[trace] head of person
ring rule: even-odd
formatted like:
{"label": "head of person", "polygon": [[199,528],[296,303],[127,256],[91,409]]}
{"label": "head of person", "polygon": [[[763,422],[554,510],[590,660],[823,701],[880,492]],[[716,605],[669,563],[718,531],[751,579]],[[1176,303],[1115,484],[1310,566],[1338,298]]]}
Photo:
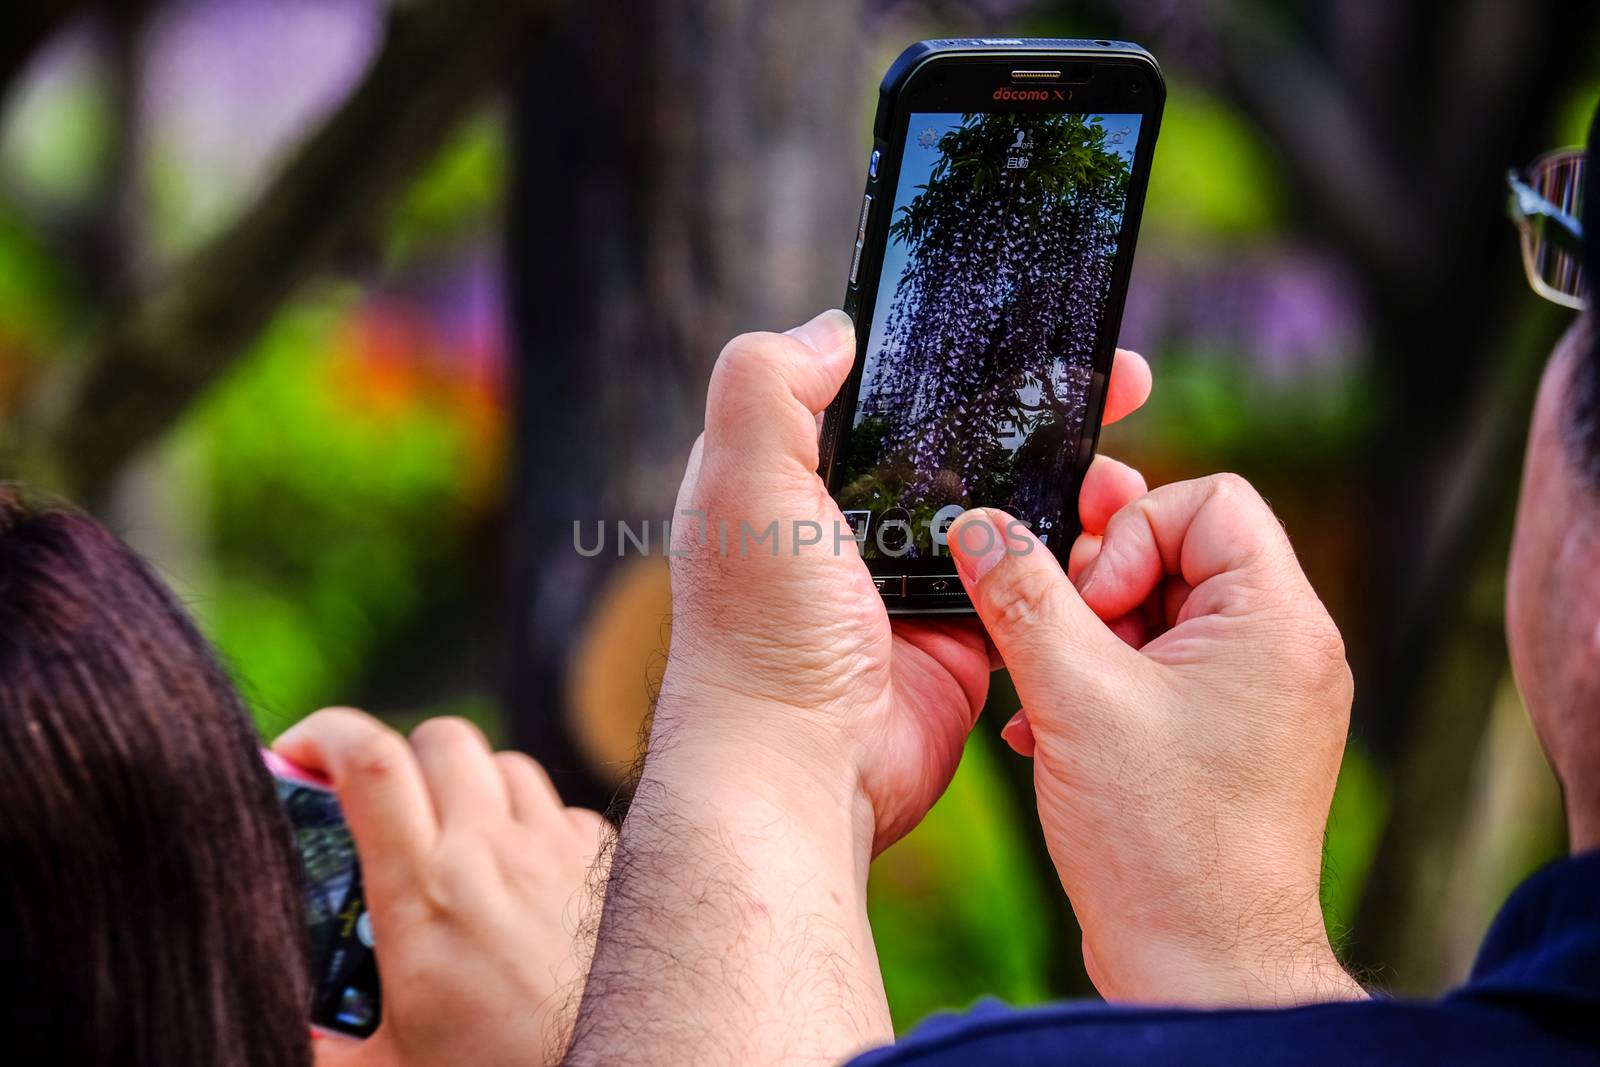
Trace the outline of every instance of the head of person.
{"label": "head of person", "polygon": [[[1545,368],[1530,427],[1507,585],[1507,630],[1513,668],[1534,727],[1563,787],[1573,849],[1600,847],[1600,332],[1593,297],[1558,343]],[[1600,177],[1590,164],[1583,189],[1583,262],[1591,289],[1600,274]],[[1597,110],[1586,147],[1591,164],[1600,148],[1600,114]]]}
{"label": "head of person", "polygon": [[209,647],[166,586],[127,546],[81,513],[30,508],[15,491],[0,484],[0,932],[1,1058],[21,1064],[310,1064],[304,931],[293,849],[249,716]]}

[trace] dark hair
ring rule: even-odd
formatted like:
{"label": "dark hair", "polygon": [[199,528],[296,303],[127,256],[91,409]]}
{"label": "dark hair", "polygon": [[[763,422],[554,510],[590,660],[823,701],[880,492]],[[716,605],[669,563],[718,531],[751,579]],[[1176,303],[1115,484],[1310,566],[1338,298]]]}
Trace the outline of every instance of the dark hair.
{"label": "dark hair", "polygon": [[[1600,308],[1591,307],[1585,310],[1585,330],[1583,355],[1574,369],[1571,384],[1571,404],[1570,441],[1578,467],[1595,486],[1600,486],[1600,332],[1595,318]],[[1591,292],[1600,278],[1600,176],[1595,165],[1600,159],[1600,107],[1591,120],[1587,148],[1589,163],[1586,168],[1582,222],[1584,233],[1584,270]]]}
{"label": "dark hair", "polygon": [[207,644],[163,583],[128,547],[85,515],[64,509],[31,510],[13,489],[0,484],[0,968],[0,1047],[8,1061],[28,1064],[165,1065],[306,1065],[311,1063],[303,916],[292,842],[246,710]]}

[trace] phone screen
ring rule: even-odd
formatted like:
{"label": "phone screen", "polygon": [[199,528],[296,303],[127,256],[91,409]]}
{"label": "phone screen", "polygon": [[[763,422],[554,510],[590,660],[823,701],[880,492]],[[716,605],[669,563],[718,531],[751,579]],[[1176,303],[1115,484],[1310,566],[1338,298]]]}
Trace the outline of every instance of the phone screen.
{"label": "phone screen", "polygon": [[370,918],[366,909],[360,868],[355,847],[336,797],[327,790],[275,774],[278,797],[290,819],[302,865],[313,986],[311,1019],[316,1025],[355,1036],[368,1036],[379,1023],[380,997]]}
{"label": "phone screen", "polygon": [[867,559],[913,559],[942,554],[948,523],[969,506],[998,506],[1026,523],[1045,544],[1075,528],[1070,476],[1093,431],[1087,403],[1108,310],[1142,115],[1029,111],[985,113],[916,112],[910,115],[857,399],[837,497]]}

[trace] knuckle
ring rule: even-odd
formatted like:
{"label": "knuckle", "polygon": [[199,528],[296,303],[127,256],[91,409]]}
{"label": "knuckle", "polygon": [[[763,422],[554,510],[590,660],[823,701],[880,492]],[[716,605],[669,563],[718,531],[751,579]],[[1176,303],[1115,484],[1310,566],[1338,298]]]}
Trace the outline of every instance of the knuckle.
{"label": "knuckle", "polygon": [[413,745],[459,744],[481,741],[483,736],[476,726],[460,716],[438,716],[426,720],[414,727],[410,735]]}
{"label": "knuckle", "polygon": [[1347,715],[1354,698],[1355,686],[1353,672],[1347,661],[1341,661],[1337,670],[1336,685],[1340,703]]}
{"label": "knuckle", "polygon": [[1284,668],[1292,665],[1299,692],[1311,699],[1312,704],[1326,708],[1332,715],[1347,715],[1354,693],[1354,678],[1348,662],[1344,640],[1332,618],[1314,597],[1292,621],[1288,632],[1298,635],[1293,647],[1292,657],[1283,663]]}
{"label": "knuckle", "polygon": [[358,708],[346,706],[332,706],[322,708],[312,713],[300,724],[303,729],[319,731],[346,730],[352,733],[365,731],[375,724],[380,725],[372,716]]}
{"label": "knuckle", "polygon": [[409,748],[405,740],[397,733],[386,726],[375,723],[353,745],[353,767],[360,776],[367,779],[385,780],[396,777],[410,758]]}
{"label": "knuckle", "polygon": [[493,758],[498,762],[526,769],[541,776],[544,772],[542,765],[531,756],[524,752],[517,750],[502,750],[494,753]]}
{"label": "knuckle", "polygon": [[540,787],[536,791],[540,799],[547,800],[553,807],[561,807],[553,781],[543,765],[531,756],[523,752],[512,750],[494,752],[493,757],[506,772],[518,776],[527,782]]}
{"label": "knuckle", "polygon": [[1333,662],[1348,670],[1346,646],[1341,633],[1330,617],[1322,612],[1320,631],[1321,642],[1325,653]]}
{"label": "knuckle", "polygon": [[1327,666],[1326,673],[1331,692],[1342,698],[1342,702],[1347,704],[1354,691],[1354,678],[1348,662],[1346,647],[1341,634],[1331,619],[1324,613],[1316,635],[1317,646]]}
{"label": "knuckle", "polygon": [[1008,580],[989,590],[986,598],[992,607],[990,614],[991,624],[998,631],[1012,635],[1021,635],[1035,632],[1042,623],[1053,617],[1059,592],[1059,583],[1056,576],[1042,568],[1018,566]]}
{"label": "knuckle", "polygon": [[598,841],[601,835],[609,825],[604,816],[595,810],[579,807],[564,808],[567,820],[580,839]]}
{"label": "knuckle", "polygon": [[433,921],[452,921],[470,912],[467,903],[473,898],[475,889],[474,883],[481,866],[478,857],[465,855],[458,850],[447,850],[435,857],[435,861],[415,884],[414,891],[418,902]]}
{"label": "knuckle", "polygon": [[1210,495],[1222,500],[1233,500],[1246,501],[1265,504],[1252,484],[1242,476],[1232,472],[1221,472],[1208,477]]}
{"label": "knuckle", "polygon": [[725,346],[712,372],[707,399],[706,427],[708,451],[740,431],[754,419],[770,417],[788,389],[785,383],[783,337],[773,334],[751,333],[737,336]]}
{"label": "knuckle", "polygon": [[755,332],[742,334],[729,341],[720,354],[713,370],[712,387],[714,394],[772,380],[777,376],[782,358],[780,338],[775,334]]}

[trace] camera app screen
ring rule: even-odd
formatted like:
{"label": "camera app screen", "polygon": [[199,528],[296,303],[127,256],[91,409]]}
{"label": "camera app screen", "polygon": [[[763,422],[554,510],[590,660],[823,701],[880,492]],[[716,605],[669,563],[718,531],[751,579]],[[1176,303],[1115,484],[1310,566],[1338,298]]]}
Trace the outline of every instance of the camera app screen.
{"label": "camera app screen", "polygon": [[867,558],[915,558],[941,554],[947,524],[967,506],[999,506],[1027,523],[1047,545],[1077,502],[1065,498],[1085,426],[1087,392],[1105,320],[1140,121],[1139,114],[1032,113],[914,113],[910,120],[858,399],[847,441],[838,500]]}
{"label": "camera app screen", "polygon": [[378,977],[372,947],[371,921],[366,911],[360,869],[354,844],[336,798],[329,792],[280,778],[275,781],[280,801],[289,817],[301,860],[308,922],[313,985],[312,1019],[321,1025],[361,1036],[372,1032],[379,1020]]}

